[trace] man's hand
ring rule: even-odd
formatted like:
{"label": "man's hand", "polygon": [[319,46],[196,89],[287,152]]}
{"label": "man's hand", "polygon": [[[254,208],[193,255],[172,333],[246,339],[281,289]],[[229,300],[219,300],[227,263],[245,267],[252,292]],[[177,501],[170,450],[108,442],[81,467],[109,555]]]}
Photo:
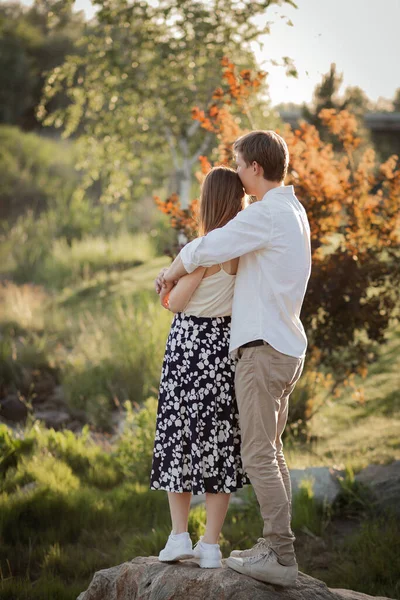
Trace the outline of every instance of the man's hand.
{"label": "man's hand", "polygon": [[167,287],[167,283],[164,278],[164,274],[168,271],[168,267],[164,267],[159,273],[156,279],[155,280],[155,290],[158,295],[161,293],[162,289],[163,288]]}

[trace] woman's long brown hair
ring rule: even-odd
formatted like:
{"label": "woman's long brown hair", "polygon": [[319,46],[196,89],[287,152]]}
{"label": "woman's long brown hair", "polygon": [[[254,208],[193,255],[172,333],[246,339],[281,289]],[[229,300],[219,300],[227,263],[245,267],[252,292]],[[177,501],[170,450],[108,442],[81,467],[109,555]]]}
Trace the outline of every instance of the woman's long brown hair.
{"label": "woman's long brown hair", "polygon": [[205,235],[214,229],[222,227],[238,214],[238,212],[244,208],[244,197],[245,193],[239,177],[233,169],[223,166],[216,166],[207,174],[202,186],[200,199],[199,232],[200,236]]}

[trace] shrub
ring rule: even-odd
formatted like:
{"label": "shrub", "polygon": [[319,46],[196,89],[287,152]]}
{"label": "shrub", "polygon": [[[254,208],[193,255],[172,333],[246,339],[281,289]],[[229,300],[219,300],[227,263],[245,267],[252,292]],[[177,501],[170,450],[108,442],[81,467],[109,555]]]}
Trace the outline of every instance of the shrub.
{"label": "shrub", "polygon": [[55,225],[50,218],[48,214],[44,213],[39,217],[36,217],[30,209],[25,215],[20,217],[9,233],[9,237],[11,245],[11,255],[13,262],[13,276],[17,282],[35,281],[36,270],[41,267],[51,252],[55,230]]}
{"label": "shrub", "polygon": [[[363,373],[376,356],[392,318],[396,316],[399,304],[397,290],[400,284],[398,215],[400,207],[400,173],[398,157],[394,155],[380,165],[372,148],[359,152],[360,139],[356,118],[348,112],[324,109],[318,116],[338,142],[340,153],[334,152],[331,144],[324,144],[315,127],[303,122],[294,131],[288,126],[282,133],[289,147],[290,163],[286,183],[295,185],[296,193],[306,209],[310,223],[313,267],[301,316],[309,339],[308,358],[312,369],[319,370],[321,365],[330,372],[336,383],[341,383],[352,372]],[[234,140],[246,132],[239,127],[234,108],[245,114],[247,107],[247,98],[258,88],[254,85],[260,73],[237,70],[229,60],[223,59],[224,70],[221,87],[217,88],[206,111],[194,106],[192,115],[204,129],[215,134],[219,142],[216,164],[230,162]],[[181,208],[178,196],[173,194],[164,202],[157,199],[159,208],[170,217],[172,226],[190,238],[196,234],[195,210],[198,205],[193,201],[189,210]],[[201,180],[212,166],[203,155],[198,176]]]}
{"label": "shrub", "polygon": [[116,457],[119,465],[127,478],[144,484],[149,482],[152,460],[157,408],[157,402],[155,398],[149,398],[144,403],[140,410],[135,410],[130,402],[125,403],[126,414],[123,431],[118,441],[116,451]]}
{"label": "shrub", "polygon": [[75,152],[73,144],[66,142],[54,141],[36,134],[23,132],[16,127],[2,125],[0,129],[0,219],[6,219],[12,222],[17,218],[24,215],[30,209],[35,215],[47,208],[62,194],[71,195],[78,181],[78,177],[74,168]]}

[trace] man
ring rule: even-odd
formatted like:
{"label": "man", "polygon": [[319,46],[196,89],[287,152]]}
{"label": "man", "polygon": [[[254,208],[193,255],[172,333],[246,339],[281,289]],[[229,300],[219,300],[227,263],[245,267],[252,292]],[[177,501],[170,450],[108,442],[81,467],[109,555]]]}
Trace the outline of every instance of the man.
{"label": "man", "polygon": [[293,186],[283,186],[289,160],[287,145],[274,131],[254,131],[238,139],[234,145],[238,173],[247,194],[255,196],[258,201],[250,205],[225,226],[187,244],[167,271],[161,272],[156,282],[156,291],[163,285],[169,287],[182,276],[193,271],[199,266],[210,266],[240,256],[233,301],[230,350],[237,358],[235,385],[239,413],[242,441],[241,451],[243,464],[255,491],[264,523],[263,536],[251,550],[232,552],[226,563],[231,568],[259,580],[275,584],[290,585],[296,581],[298,570],[293,544],[295,538],[291,529],[291,484],[282,449],[282,435],[287,421],[289,397],[302,372],[307,342],[300,314],[311,267],[310,230],[306,212],[295,196]]}

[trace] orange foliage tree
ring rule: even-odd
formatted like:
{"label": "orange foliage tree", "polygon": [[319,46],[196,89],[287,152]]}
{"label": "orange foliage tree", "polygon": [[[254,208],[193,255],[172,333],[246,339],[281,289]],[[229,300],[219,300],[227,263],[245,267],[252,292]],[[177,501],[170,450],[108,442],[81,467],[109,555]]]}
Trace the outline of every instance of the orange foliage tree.
{"label": "orange foliage tree", "polygon": [[[336,153],[330,144],[322,142],[315,127],[303,121],[295,131],[286,126],[279,132],[287,142],[290,154],[290,163],[286,184],[293,184],[297,196],[306,209],[311,229],[313,269],[302,312],[302,318],[309,340],[308,365],[319,369],[330,383],[330,393],[352,373],[365,375],[368,364],[375,360],[378,346],[384,341],[391,319],[397,316],[400,277],[399,246],[400,171],[397,156],[393,156],[382,164],[378,164],[372,147],[360,153],[356,119],[348,111],[322,110],[319,116],[339,142],[341,151]],[[192,116],[207,130],[215,133],[219,145],[212,156],[200,158],[200,169],[197,175],[200,181],[213,164],[230,164],[233,140],[245,133],[238,125],[237,111],[247,112],[247,99],[257,89],[266,74],[261,72],[238,71],[228,59],[223,60],[222,86],[215,90],[212,102],[204,111],[193,107]],[[159,208],[171,216],[172,225],[190,239],[196,235],[197,200],[186,212],[180,209],[178,196],[174,195],[164,202],[157,200]]]}

